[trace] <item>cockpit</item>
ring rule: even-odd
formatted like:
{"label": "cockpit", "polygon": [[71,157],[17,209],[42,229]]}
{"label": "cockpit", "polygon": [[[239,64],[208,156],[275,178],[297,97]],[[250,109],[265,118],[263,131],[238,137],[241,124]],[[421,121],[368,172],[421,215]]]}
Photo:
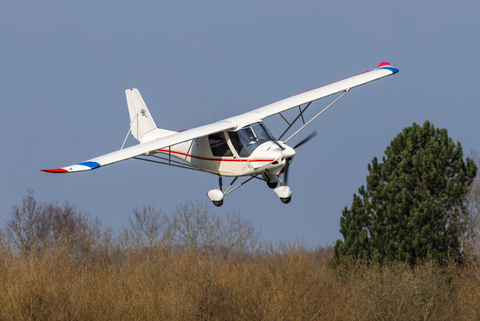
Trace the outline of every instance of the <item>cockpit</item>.
{"label": "cockpit", "polygon": [[248,125],[237,131],[233,132],[228,132],[229,138],[240,157],[246,157],[250,156],[253,151],[259,146],[265,142],[272,140],[275,140],[274,136],[270,133],[266,126],[262,123],[253,123],[255,124]]}
{"label": "cockpit", "polygon": [[[265,125],[261,122],[257,122],[246,126],[234,132],[228,132],[228,137],[231,143],[240,157],[249,157],[256,148],[267,141],[276,140]],[[220,132],[209,136],[210,147],[214,156],[233,156],[233,154],[229,147],[223,132]]]}

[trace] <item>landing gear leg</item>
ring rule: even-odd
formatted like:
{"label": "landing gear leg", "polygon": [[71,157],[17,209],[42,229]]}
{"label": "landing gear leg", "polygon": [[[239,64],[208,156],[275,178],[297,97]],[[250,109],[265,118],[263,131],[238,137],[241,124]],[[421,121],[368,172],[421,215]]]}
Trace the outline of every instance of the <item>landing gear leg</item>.
{"label": "landing gear leg", "polygon": [[268,187],[272,189],[276,188],[278,184],[278,181],[277,176],[271,174],[265,173],[263,173],[262,176],[263,180],[266,182]]}
{"label": "landing gear leg", "polygon": [[223,177],[219,176],[219,181],[220,189],[217,189],[211,190],[206,194],[216,207],[222,206],[224,197],[225,196],[250,181],[254,178],[257,178],[257,175],[253,175],[245,181],[241,183],[235,187],[231,188],[238,178],[239,177],[235,177],[233,180],[223,192],[222,191],[222,178]]}
{"label": "landing gear leg", "polygon": [[280,177],[278,177],[278,180],[281,186],[275,189],[274,191],[275,193],[280,199],[284,204],[288,204],[291,200],[292,193],[289,187],[284,185]]}
{"label": "landing gear leg", "polygon": [[210,190],[207,194],[208,197],[212,202],[215,206],[219,207],[223,205],[224,194],[222,191],[223,188],[222,183],[222,176],[219,176],[219,188],[221,189],[216,189]]}

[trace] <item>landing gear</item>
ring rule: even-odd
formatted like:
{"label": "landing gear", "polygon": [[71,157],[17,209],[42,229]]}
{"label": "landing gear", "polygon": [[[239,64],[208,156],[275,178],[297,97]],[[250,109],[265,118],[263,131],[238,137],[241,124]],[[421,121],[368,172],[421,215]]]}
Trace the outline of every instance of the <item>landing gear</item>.
{"label": "landing gear", "polygon": [[[275,194],[279,197],[282,203],[287,204],[291,201],[292,192],[289,187],[284,185],[280,177],[272,174],[264,173],[262,178],[257,177],[257,175],[251,177],[242,183],[233,188],[231,188],[235,182],[238,178],[237,176],[222,193],[222,176],[219,177],[219,185],[220,189],[216,189],[210,190],[207,194],[207,196],[212,202],[215,206],[219,207],[223,205],[223,201],[225,196],[241,186],[245,184],[254,178],[266,181],[268,186],[271,188],[275,188],[274,190]],[[278,183],[282,186],[277,187]],[[266,179],[272,179],[269,181]]]}
{"label": "landing gear", "polygon": [[219,176],[219,188],[221,189],[215,189],[211,190],[207,193],[207,197],[212,201],[215,206],[219,207],[223,205],[224,194],[222,191],[223,188],[222,183],[222,176]]}
{"label": "landing gear", "polygon": [[262,176],[263,180],[266,182],[268,187],[272,189],[276,188],[278,185],[278,179],[276,175],[269,174],[267,173],[263,173]]}
{"label": "landing gear", "polygon": [[291,201],[291,197],[286,197],[288,198],[281,198],[279,199],[283,202],[281,203],[287,204]]}
{"label": "landing gear", "polygon": [[276,188],[278,186],[278,182],[267,182],[267,186],[272,189]]}
{"label": "landing gear", "polygon": [[280,186],[274,190],[275,194],[279,197],[282,203],[287,204],[291,201],[292,192],[288,186]]}
{"label": "landing gear", "polygon": [[207,194],[208,198],[212,201],[215,206],[219,207],[223,205],[223,200],[225,196],[255,178],[262,180],[256,175],[254,175],[249,178],[235,187],[232,188],[233,184],[235,183],[238,178],[239,177],[235,177],[233,180],[223,192],[222,191],[222,178],[223,177],[219,176],[219,185],[220,189],[218,189],[210,190]]}
{"label": "landing gear", "polygon": [[215,206],[219,207],[223,205],[224,194],[218,189],[212,189],[214,190],[210,190],[207,194],[208,198],[212,201]]}

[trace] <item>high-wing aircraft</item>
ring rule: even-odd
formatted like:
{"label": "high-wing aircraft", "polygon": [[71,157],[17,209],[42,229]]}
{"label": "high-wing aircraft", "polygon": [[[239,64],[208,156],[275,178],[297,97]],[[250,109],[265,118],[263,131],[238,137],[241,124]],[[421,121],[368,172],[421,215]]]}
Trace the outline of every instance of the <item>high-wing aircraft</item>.
{"label": "high-wing aircraft", "polygon": [[[286,144],[295,135],[352,88],[398,73],[398,69],[386,62],[382,62],[375,69],[335,82],[300,93],[293,96],[237,116],[218,121],[210,124],[179,132],[158,128],[140,94],[137,89],[126,89],[126,96],[131,123],[129,132],[141,143],[134,146],[123,149],[63,168],[41,170],[50,173],[69,173],[87,171],[131,158],[184,168],[202,171],[219,176],[219,189],[210,190],[207,195],[214,205],[221,206],[225,196],[254,178],[264,180],[280,199],[284,203],[289,203],[293,192],[287,185],[288,169],[296,153],[295,149],[316,135],[315,131],[292,148]],[[263,123],[263,119],[278,114],[286,121],[287,128],[277,139]],[[312,102],[335,94],[339,94],[334,100],[305,123],[304,114]],[[298,108],[298,116],[292,121],[288,121],[281,113],[293,108]],[[281,140],[300,118],[304,124],[286,139]],[[224,191],[222,184],[222,176],[235,178]],[[242,183],[232,188],[238,177],[250,177]]]}

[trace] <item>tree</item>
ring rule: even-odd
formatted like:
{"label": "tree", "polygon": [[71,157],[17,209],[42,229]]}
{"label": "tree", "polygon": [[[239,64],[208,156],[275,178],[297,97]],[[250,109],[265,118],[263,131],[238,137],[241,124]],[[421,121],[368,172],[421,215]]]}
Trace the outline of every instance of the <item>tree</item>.
{"label": "tree", "polygon": [[157,241],[162,240],[169,244],[171,237],[171,225],[167,216],[163,214],[161,210],[156,210],[154,206],[143,205],[141,209],[137,207],[133,207],[133,216],[128,219],[131,231],[125,229],[125,233],[129,233],[132,239],[137,247],[144,247],[151,248]]}
{"label": "tree", "polygon": [[151,248],[155,245],[172,246],[176,248],[185,248],[225,257],[253,252],[260,249],[264,243],[260,240],[260,232],[256,232],[253,224],[249,219],[244,219],[240,213],[236,213],[220,215],[210,212],[206,204],[197,202],[186,202],[176,207],[170,215],[166,215],[152,205],[133,208],[133,216],[129,217],[129,228],[125,228],[121,236],[122,242],[127,247],[132,245],[139,249]]}
{"label": "tree", "polygon": [[237,213],[221,215],[211,213],[205,204],[197,202],[196,203],[190,202],[177,206],[171,216],[171,220],[173,227],[173,238],[176,243],[196,250],[200,250],[206,253],[213,253],[227,257],[234,254],[241,254],[255,251],[261,247],[260,232],[256,232],[253,224],[250,220],[242,218],[241,214]]}
{"label": "tree", "polygon": [[448,135],[446,129],[438,129],[426,121],[422,127],[414,123],[412,127],[406,127],[391,143],[386,149],[383,163],[379,163],[376,156],[368,166],[367,187],[361,186],[359,190],[360,197],[354,194],[351,209],[345,207],[340,223],[344,241],[338,240],[334,248],[336,258],[347,256],[359,258],[375,258],[381,262],[388,261],[401,261],[413,264],[429,257],[439,262],[449,256],[461,260],[462,252],[460,239],[467,230],[467,221],[461,218],[466,209],[468,189],[476,175],[477,167],[469,157],[464,162],[461,142],[454,143]]}
{"label": "tree", "polygon": [[27,195],[23,196],[22,206],[17,205],[13,206],[10,220],[8,220],[5,228],[7,236],[17,250],[24,255],[25,258],[33,258],[42,251],[57,249],[67,250],[70,254],[80,258],[94,254],[99,250],[101,242],[102,232],[101,222],[97,218],[92,220],[89,216],[78,211],[76,207],[66,202],[61,206],[55,203],[47,203],[39,204],[34,197],[32,190],[27,190]]}
{"label": "tree", "polygon": [[[478,262],[480,258],[480,178],[478,174],[469,188],[468,199],[468,206],[465,215],[465,220],[468,221],[468,227],[467,232],[462,243],[462,248],[464,253],[467,252],[469,259],[473,259]],[[480,166],[480,156],[478,152],[471,151],[469,154],[470,158],[474,161],[477,166]]]}

